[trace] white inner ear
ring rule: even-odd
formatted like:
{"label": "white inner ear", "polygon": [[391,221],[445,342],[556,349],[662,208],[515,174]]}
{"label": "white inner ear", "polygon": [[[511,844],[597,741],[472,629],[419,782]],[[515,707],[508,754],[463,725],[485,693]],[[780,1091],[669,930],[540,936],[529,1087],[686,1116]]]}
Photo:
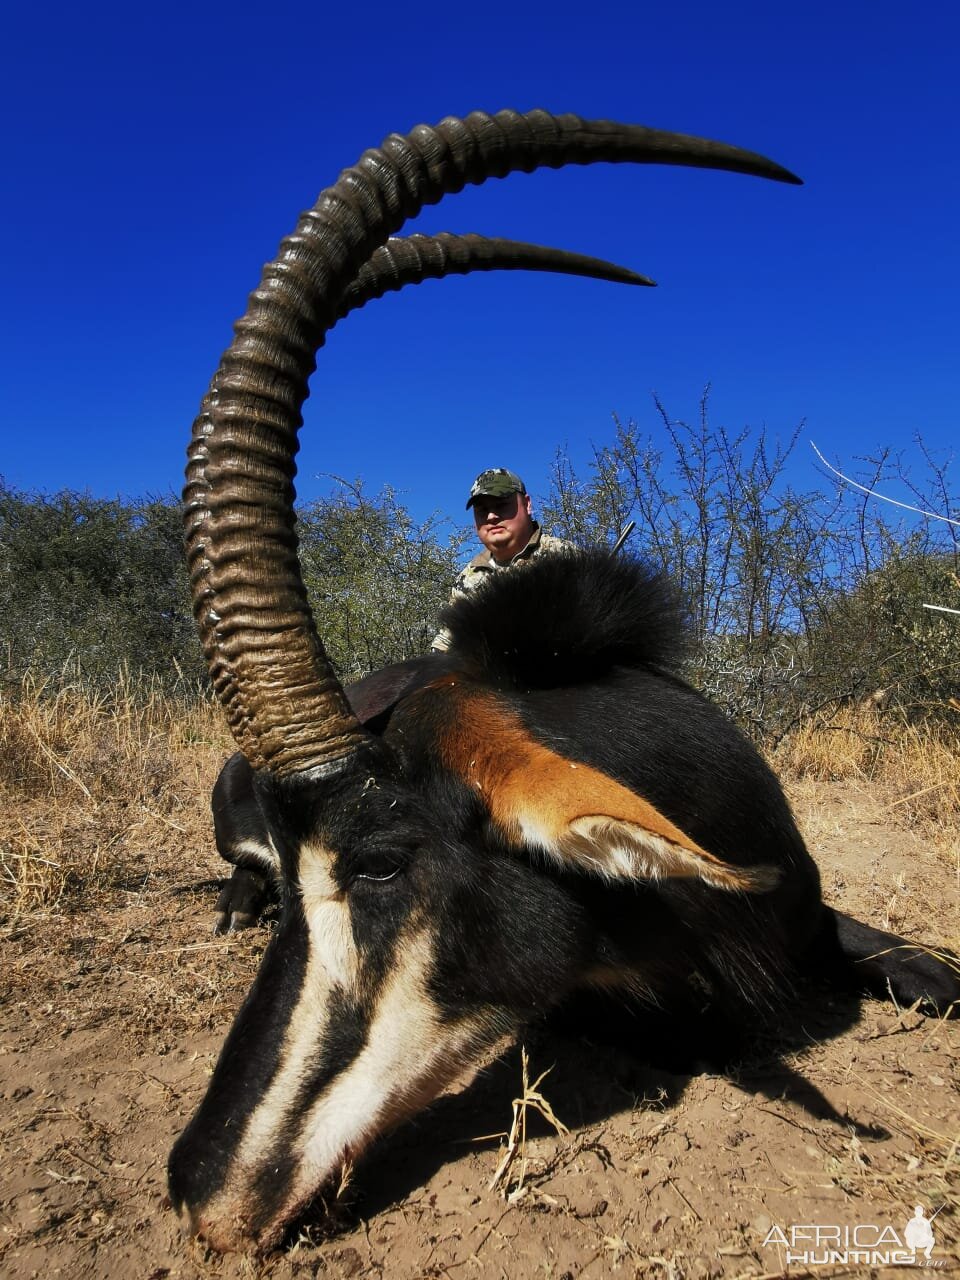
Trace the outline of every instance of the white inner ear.
{"label": "white inner ear", "polygon": [[268,833],[264,842],[248,838],[244,838],[233,843],[231,847],[231,851],[255,863],[259,871],[267,876],[279,877],[280,871],[280,858]]}
{"label": "white inner ear", "polygon": [[742,868],[710,860],[632,822],[603,815],[586,815],[573,820],[551,842],[554,848],[547,850],[564,861],[611,878],[642,878],[654,880],[671,877],[698,877],[718,889],[760,892],[773,888],[781,876],[776,868],[766,866]]}

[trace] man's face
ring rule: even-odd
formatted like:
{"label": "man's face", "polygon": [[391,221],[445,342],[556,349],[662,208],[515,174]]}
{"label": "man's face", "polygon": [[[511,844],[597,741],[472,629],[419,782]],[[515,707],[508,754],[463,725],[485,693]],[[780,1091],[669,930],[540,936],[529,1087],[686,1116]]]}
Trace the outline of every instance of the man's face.
{"label": "man's face", "polygon": [[515,493],[502,497],[480,495],[473,502],[474,519],[479,539],[497,561],[503,562],[509,560],[525,547],[533,531],[530,496]]}

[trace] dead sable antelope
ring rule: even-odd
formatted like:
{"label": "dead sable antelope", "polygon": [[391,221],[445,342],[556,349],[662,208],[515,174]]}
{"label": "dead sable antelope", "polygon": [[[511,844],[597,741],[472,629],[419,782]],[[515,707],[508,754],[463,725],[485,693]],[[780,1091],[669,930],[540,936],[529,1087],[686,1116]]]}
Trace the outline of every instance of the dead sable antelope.
{"label": "dead sable antelope", "polygon": [[[672,671],[678,655],[677,605],[667,584],[634,563],[598,551],[545,558],[449,609],[450,650],[381,672],[344,691],[330,668],[309,611],[296,556],[292,482],[300,414],[316,350],[338,316],[368,295],[432,272],[415,264],[395,270],[377,249],[422,205],[491,176],[548,165],[602,161],[656,162],[718,168],[796,183],[792,175],[762,157],[717,142],[539,112],[472,116],[390,137],[323,193],[267,268],[215,377],[194,428],[186,489],[188,544],[197,617],[212,677],[240,749],[217,786],[219,844],[240,869],[220,906],[226,919],[255,912],[261,873],[275,880],[282,910],[259,973],[224,1047],[206,1097],[169,1158],[170,1197],[195,1230],[217,1248],[276,1246],[293,1220],[378,1134],[428,1104],[484,1048],[579,993],[610,991],[684,1020],[709,1005],[721,1024],[745,1024],[782,1003],[811,972],[945,1010],[960,994],[960,982],[934,959],[823,907],[817,874],[776,780],[741,734]],[[462,250],[459,269],[512,264],[520,249]]]}

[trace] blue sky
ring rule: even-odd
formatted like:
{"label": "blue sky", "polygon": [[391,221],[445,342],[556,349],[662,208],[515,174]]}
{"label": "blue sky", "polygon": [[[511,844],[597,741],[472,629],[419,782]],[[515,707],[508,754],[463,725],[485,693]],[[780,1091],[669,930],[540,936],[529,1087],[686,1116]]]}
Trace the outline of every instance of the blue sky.
{"label": "blue sky", "polygon": [[[735,430],[750,423],[785,438],[802,419],[812,440],[845,465],[885,444],[910,454],[914,432],[942,451],[957,439],[956,384],[960,287],[957,58],[960,12],[950,4],[570,4],[521,8],[434,6],[287,4],[68,7],[57,2],[6,18],[0,72],[3,119],[5,330],[0,348],[3,434],[0,473],[17,487],[133,494],[179,490],[190,422],[244,300],[295,218],[364,149],[390,132],[473,109],[544,107],[711,136],[766,153],[804,177],[803,189],[706,171],[604,166],[512,177],[446,200],[407,229],[477,231],[597,253],[655,277],[657,291],[517,272],[429,283],[371,305],[338,327],[321,356],[307,408],[297,489],[307,497],[329,487],[326,471],[396,486],[419,514],[438,507],[460,520],[467,485],[480,468],[510,464],[542,493],[555,446],[565,442],[576,459],[610,436],[612,413],[657,428],[650,397],[655,390],[675,417],[694,417],[703,385],[712,383],[712,420]],[[823,483],[805,446],[793,472],[802,488]]]}

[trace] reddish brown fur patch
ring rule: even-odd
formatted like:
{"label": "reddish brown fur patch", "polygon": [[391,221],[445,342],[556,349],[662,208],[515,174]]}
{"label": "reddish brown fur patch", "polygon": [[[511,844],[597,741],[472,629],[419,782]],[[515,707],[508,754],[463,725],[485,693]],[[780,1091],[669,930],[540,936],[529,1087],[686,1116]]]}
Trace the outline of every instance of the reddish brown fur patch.
{"label": "reddish brown fur patch", "polygon": [[[490,692],[462,686],[452,677],[430,687],[446,689],[457,706],[438,742],[444,765],[482,792],[493,820],[509,839],[522,843],[524,828],[537,830],[545,844],[553,845],[559,856],[564,857],[563,842],[569,839],[572,824],[581,819],[602,817],[630,825],[684,853],[676,861],[664,859],[663,874],[698,875],[730,888],[753,889],[761,887],[763,869],[738,869],[707,852],[641,796],[589,765],[573,762],[538,742],[511,708]],[[598,848],[597,869],[604,870],[602,850]]]}

